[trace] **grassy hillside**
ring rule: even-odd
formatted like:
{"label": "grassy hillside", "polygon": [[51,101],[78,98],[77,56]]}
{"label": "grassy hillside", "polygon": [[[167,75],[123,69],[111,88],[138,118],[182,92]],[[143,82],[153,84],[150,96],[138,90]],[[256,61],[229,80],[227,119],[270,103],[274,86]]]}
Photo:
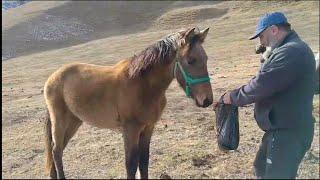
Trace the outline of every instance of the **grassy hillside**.
{"label": "grassy hillside", "polygon": [[[76,17],[86,19],[80,21],[95,28],[96,21],[114,24],[113,29],[107,26],[85,43],[71,39],[65,39],[67,45],[58,43],[54,48],[49,42],[43,49],[39,48],[37,43],[21,52],[22,56],[2,62],[2,174],[3,178],[45,178],[44,169],[44,151],[43,118],[45,114],[45,105],[42,92],[44,83],[50,74],[63,64],[71,62],[83,62],[104,65],[111,65],[142,50],[162,37],[181,28],[196,25],[202,28],[211,27],[204,46],[209,58],[208,65],[215,101],[225,91],[239,86],[249,81],[256,73],[259,68],[259,56],[254,54],[255,41],[246,40],[254,31],[257,18],[268,11],[283,11],[287,16],[289,21],[297,32],[315,51],[319,51],[319,1],[266,1],[262,2],[242,1],[231,1],[193,6],[192,2],[176,2],[156,3],[143,1],[144,5],[141,9],[128,2],[122,2],[121,6],[115,2],[112,10],[102,13],[95,19],[89,13],[95,13],[96,9],[78,9],[80,5],[68,6],[69,2],[33,2],[29,4],[28,9],[11,11],[10,21],[4,21],[5,27],[3,35],[3,44],[8,43],[5,39],[7,35],[13,33],[14,27],[24,27],[24,23],[37,18],[44,13],[56,16],[66,11],[66,17],[72,18],[74,13],[78,13]],[[168,103],[161,119],[157,125],[151,142],[150,178],[159,178],[166,174],[173,178],[254,178],[252,164],[263,133],[257,126],[253,117],[252,105],[240,109],[240,143],[237,151],[221,152],[217,146],[214,125],[215,121],[212,107],[204,109],[198,108],[187,98],[174,80],[167,92]],[[121,134],[111,130],[94,128],[88,125],[83,125],[68,145],[64,153],[65,174],[67,178],[125,178],[124,152]],[[307,153],[298,172],[298,178],[319,178],[319,95],[314,97],[314,115],[316,119],[314,140],[311,149]],[[132,21],[119,25],[122,18],[131,18]],[[30,15],[19,18],[14,17],[15,12]],[[72,6],[74,11],[67,13]]]}

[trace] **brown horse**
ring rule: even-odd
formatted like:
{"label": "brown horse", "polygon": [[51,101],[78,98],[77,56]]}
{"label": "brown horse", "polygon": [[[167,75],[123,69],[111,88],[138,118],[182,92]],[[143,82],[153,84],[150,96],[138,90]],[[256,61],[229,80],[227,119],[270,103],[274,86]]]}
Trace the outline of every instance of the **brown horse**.
{"label": "brown horse", "polygon": [[76,63],[63,66],[50,76],[44,86],[44,95],[48,111],[48,116],[46,124],[46,167],[51,178],[64,178],[62,158],[63,151],[69,141],[83,122],[102,128],[120,128],[123,134],[125,149],[125,162],[127,174],[127,178],[134,178],[138,167],[140,171],[141,178],[148,178],[149,144],[155,124],[159,119],[166,104],[165,92],[175,76],[180,86],[186,91],[189,97],[193,98],[199,107],[206,107],[212,104],[212,90],[207,71],[207,56],[202,46],[204,40],[210,28],[201,31],[197,28],[191,28],[171,34],[142,51],[137,55],[122,61],[113,66],[102,66],[80,63]]}

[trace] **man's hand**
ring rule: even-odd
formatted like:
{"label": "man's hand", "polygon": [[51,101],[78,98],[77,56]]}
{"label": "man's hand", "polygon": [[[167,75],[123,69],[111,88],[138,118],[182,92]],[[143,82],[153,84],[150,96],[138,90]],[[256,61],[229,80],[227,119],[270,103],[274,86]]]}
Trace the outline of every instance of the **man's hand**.
{"label": "man's hand", "polygon": [[226,92],[224,96],[223,95],[223,100],[224,104],[231,104],[230,92],[228,92],[230,91]]}
{"label": "man's hand", "polygon": [[[225,94],[221,96],[223,99],[224,104],[231,104],[230,92],[226,91],[228,92],[225,92]],[[214,110],[219,106],[217,105],[221,102],[213,102],[212,106],[213,104],[213,108]]]}

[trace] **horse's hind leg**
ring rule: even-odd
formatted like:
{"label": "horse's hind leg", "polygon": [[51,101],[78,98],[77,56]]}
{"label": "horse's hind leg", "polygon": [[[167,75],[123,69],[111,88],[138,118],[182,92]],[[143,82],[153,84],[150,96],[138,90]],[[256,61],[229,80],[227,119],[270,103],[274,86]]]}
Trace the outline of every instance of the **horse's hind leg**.
{"label": "horse's hind leg", "polygon": [[68,116],[70,122],[69,123],[65,133],[64,142],[64,149],[71,138],[72,138],[77,131],[80,126],[82,125],[82,121],[80,121],[77,117],[72,114],[70,114],[69,117]]}
{"label": "horse's hind leg", "polygon": [[52,153],[55,167],[57,174],[57,178],[59,179],[63,179],[65,178],[63,168],[63,163],[62,159],[63,151],[69,141],[75,133],[81,124],[82,122],[71,113],[64,104],[61,103],[59,106],[53,106],[57,108],[52,108],[50,114],[52,125],[52,138],[53,144]]}
{"label": "horse's hind leg", "polygon": [[64,112],[56,109],[51,113],[52,129],[52,138],[53,144],[52,151],[53,159],[55,167],[57,174],[57,178],[59,179],[63,179],[65,178],[63,168],[62,156],[64,147],[64,139],[67,125],[68,121],[65,117]]}

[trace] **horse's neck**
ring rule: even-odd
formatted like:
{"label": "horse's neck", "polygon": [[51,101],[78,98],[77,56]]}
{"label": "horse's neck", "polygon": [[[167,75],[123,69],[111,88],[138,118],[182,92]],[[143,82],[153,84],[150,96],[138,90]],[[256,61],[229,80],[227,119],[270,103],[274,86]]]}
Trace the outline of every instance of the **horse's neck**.
{"label": "horse's neck", "polygon": [[173,65],[171,64],[165,66],[157,68],[151,71],[148,77],[146,77],[146,80],[149,86],[150,90],[159,92],[160,94],[164,93],[169,86],[173,79],[174,78],[172,68]]}

